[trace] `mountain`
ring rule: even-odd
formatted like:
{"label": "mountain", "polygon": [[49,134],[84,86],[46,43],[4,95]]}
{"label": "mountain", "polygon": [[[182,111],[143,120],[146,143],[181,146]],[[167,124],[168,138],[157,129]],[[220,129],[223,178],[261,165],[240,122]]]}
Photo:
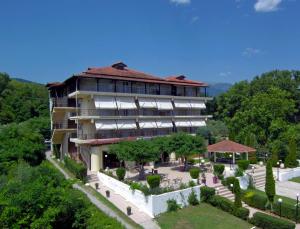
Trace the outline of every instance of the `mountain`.
{"label": "mountain", "polygon": [[19,82],[26,83],[36,83],[25,79],[19,78],[12,78],[10,79],[15,80]]}
{"label": "mountain", "polygon": [[209,83],[209,88],[208,86],[207,91],[208,95],[214,97],[219,95],[223,93],[228,91],[232,86],[232,84],[228,83]]}

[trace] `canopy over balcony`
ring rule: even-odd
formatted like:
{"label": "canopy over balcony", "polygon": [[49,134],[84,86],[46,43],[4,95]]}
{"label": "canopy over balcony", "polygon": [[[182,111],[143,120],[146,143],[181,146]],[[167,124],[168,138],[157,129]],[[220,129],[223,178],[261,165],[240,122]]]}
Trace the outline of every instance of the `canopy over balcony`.
{"label": "canopy over balcony", "polygon": [[255,149],[229,140],[226,140],[222,141],[212,145],[210,145],[207,147],[207,151],[211,153],[214,153],[214,160],[216,163],[216,153],[232,153],[232,161],[234,165],[235,163],[235,154],[238,153],[246,153],[246,158],[248,161],[248,153],[250,152],[254,152],[257,150]]}

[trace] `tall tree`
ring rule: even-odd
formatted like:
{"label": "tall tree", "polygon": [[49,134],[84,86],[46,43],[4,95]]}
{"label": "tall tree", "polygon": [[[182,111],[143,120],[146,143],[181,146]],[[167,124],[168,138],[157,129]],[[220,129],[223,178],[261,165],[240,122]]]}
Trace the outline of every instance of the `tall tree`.
{"label": "tall tree", "polygon": [[266,177],[265,188],[265,192],[268,198],[268,202],[271,208],[272,211],[273,209],[273,205],[275,194],[276,196],[275,189],[275,181],[273,175],[272,167],[272,163],[270,159],[267,163],[266,170]]}
{"label": "tall tree", "polygon": [[242,207],[241,195],[241,191],[239,181],[240,180],[236,179],[234,181],[233,188],[233,192],[235,196],[235,200],[234,203],[236,208],[238,208]]}
{"label": "tall tree", "polygon": [[297,146],[295,140],[295,139],[291,138],[293,139],[290,139],[289,146],[289,152],[285,160],[285,166],[289,168],[294,168],[298,166],[299,164],[298,160],[297,162],[296,151]]}

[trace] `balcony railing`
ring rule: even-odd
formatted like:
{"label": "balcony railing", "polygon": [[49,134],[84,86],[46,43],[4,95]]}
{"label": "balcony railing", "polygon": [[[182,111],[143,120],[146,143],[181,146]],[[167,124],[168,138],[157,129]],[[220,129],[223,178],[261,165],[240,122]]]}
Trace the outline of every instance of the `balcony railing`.
{"label": "balcony railing", "polygon": [[55,98],[52,98],[53,106],[54,107],[75,107],[76,105],[76,103],[74,99],[70,99],[67,97],[59,97]]}
{"label": "balcony railing", "polygon": [[52,124],[52,129],[76,129],[77,127],[76,123],[74,121],[68,120],[70,121],[62,122],[56,122]]}

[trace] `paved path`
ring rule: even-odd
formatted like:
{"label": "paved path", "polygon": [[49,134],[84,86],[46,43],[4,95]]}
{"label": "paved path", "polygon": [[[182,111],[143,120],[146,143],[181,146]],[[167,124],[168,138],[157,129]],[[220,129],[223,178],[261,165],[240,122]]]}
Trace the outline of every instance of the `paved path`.
{"label": "paved path", "polygon": [[[73,184],[73,188],[77,189],[87,195],[87,196],[90,200],[95,206],[106,214],[116,219],[117,220],[128,229],[132,229],[134,228],[130,225],[123,219],[118,215],[111,209],[96,198],[95,196],[88,192],[82,187],[77,184]],[[70,179],[70,176],[54,161],[51,157],[51,153],[52,152],[48,151],[46,153],[46,158],[64,175],[66,179]]]}

